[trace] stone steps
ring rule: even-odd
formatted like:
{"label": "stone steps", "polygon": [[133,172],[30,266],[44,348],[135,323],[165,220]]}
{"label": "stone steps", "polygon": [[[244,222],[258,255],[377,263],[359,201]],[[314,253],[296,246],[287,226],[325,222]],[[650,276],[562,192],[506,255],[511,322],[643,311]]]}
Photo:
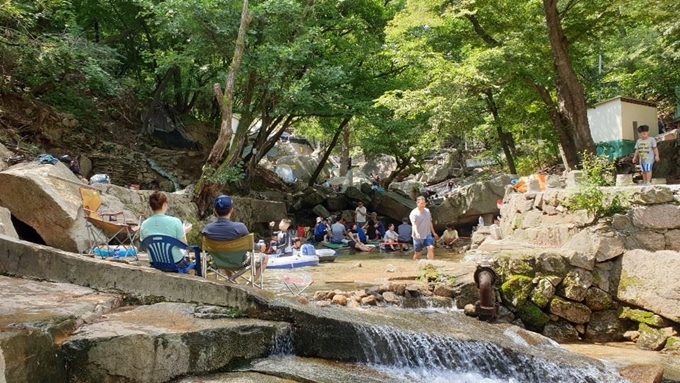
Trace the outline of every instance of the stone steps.
{"label": "stone steps", "polygon": [[199,375],[211,372],[229,370],[270,354],[279,339],[284,338],[291,331],[287,323],[235,318],[230,317],[238,314],[223,308],[183,303],[161,303],[138,307],[132,310],[108,314],[100,321],[82,326],[62,344],[68,378],[72,382],[138,382],[143,383],[166,382],[183,375]]}

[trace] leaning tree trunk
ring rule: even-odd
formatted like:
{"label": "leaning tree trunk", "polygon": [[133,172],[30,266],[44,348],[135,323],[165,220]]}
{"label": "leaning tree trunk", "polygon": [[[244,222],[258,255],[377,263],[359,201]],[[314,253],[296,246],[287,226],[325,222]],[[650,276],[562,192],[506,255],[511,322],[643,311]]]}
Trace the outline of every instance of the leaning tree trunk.
{"label": "leaning tree trunk", "polygon": [[546,88],[530,79],[526,79],[536,90],[546,106],[547,113],[552,123],[558,134],[559,145],[559,149],[562,160],[566,170],[576,169],[578,162],[578,154],[572,131],[568,122],[566,116],[562,115]]}
{"label": "leaning tree trunk", "polygon": [[517,174],[514,159],[506,133],[503,131],[498,110],[498,107],[493,97],[493,93],[491,90],[487,90],[483,93],[487,96],[486,97],[487,106],[492,114],[501,146],[506,158],[509,171],[512,174]]}
{"label": "leaning tree trunk", "polygon": [[584,89],[574,71],[570,61],[568,50],[568,41],[564,33],[557,8],[558,0],[543,0],[544,9],[549,40],[551,45],[556,76],[558,104],[560,113],[566,116],[573,131],[577,151],[595,152],[595,147],[589,127]]}
{"label": "leaning tree trunk", "polygon": [[351,131],[348,125],[346,125],[343,130],[342,135],[341,157],[340,161],[339,176],[345,176],[348,170],[348,160],[350,157],[350,133]]}
{"label": "leaning tree trunk", "polygon": [[198,182],[197,187],[196,201],[200,216],[205,217],[207,209],[219,188],[218,184],[209,178],[217,168],[223,157],[226,147],[229,142],[232,135],[232,125],[234,90],[236,76],[242,57],[245,46],[245,37],[248,26],[252,19],[253,15],[248,9],[248,0],[243,0],[242,10],[239,29],[235,45],[234,53],[227,77],[225,87],[226,94],[223,94],[220,83],[214,84],[213,89],[221,111],[221,123],[219,135],[205,163],[201,177]]}
{"label": "leaning tree trunk", "polygon": [[347,125],[351,119],[351,117],[347,117],[342,120],[335,133],[323,156],[319,162],[308,183],[308,186],[313,186],[323,169],[332,151],[337,144],[340,135],[344,130]]}

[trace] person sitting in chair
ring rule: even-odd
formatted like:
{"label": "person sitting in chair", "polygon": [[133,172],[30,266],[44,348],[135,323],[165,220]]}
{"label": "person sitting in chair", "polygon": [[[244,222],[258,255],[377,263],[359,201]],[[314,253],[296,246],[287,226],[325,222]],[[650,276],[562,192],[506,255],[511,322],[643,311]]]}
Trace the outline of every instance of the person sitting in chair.
{"label": "person sitting in chair", "polygon": [[402,245],[402,250],[407,252],[408,248],[408,244],[412,243],[412,227],[409,222],[410,222],[409,217],[403,217],[402,224],[398,226],[398,240]]}
{"label": "person sitting in chair", "polygon": [[[233,212],[233,201],[229,196],[221,195],[214,200],[214,214],[218,217],[215,222],[207,224],[202,230],[202,234],[212,240],[221,241],[227,241],[234,240],[249,234],[247,227],[241,222],[231,221],[230,217]],[[255,248],[261,252],[247,260],[244,266],[249,266],[254,257],[257,266],[255,270],[255,280],[258,280],[265,269],[268,262],[268,256],[264,253],[263,245],[259,245],[255,244]]]}
{"label": "person sitting in chair", "polygon": [[[142,241],[147,237],[154,235],[162,235],[172,237],[177,239],[184,243],[187,243],[186,235],[192,228],[191,224],[184,225],[180,219],[167,215],[168,205],[168,200],[166,194],[160,191],[154,191],[149,198],[149,205],[153,212],[152,216],[143,221],[140,230],[140,237]],[[173,259],[178,268],[186,268],[191,262],[187,253],[177,248],[172,248]]]}

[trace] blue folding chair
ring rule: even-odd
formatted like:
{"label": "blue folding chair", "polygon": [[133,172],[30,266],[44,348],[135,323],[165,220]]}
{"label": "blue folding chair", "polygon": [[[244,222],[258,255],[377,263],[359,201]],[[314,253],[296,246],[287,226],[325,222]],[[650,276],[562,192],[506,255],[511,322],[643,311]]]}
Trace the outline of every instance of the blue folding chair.
{"label": "blue folding chair", "polygon": [[[173,237],[161,235],[150,235],[142,241],[141,247],[146,249],[149,255],[149,259],[151,266],[159,270],[167,272],[177,272],[185,275],[189,270],[194,269],[197,276],[202,276],[201,267],[201,259],[200,248],[197,246],[190,246]],[[172,251],[176,247],[182,250],[193,251],[195,255],[195,260],[185,267],[181,268],[175,264]]]}

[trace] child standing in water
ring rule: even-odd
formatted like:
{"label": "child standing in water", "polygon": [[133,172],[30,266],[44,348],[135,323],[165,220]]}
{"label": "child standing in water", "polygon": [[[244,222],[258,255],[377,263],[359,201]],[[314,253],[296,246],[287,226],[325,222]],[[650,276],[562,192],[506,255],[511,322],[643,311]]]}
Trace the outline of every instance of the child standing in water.
{"label": "child standing in water", "polygon": [[653,163],[660,160],[657,145],[655,138],[649,137],[649,127],[646,125],[642,125],[638,127],[639,138],[636,143],[635,148],[635,152],[632,160],[634,164],[639,157],[643,180],[641,184],[646,185],[651,184]]}

